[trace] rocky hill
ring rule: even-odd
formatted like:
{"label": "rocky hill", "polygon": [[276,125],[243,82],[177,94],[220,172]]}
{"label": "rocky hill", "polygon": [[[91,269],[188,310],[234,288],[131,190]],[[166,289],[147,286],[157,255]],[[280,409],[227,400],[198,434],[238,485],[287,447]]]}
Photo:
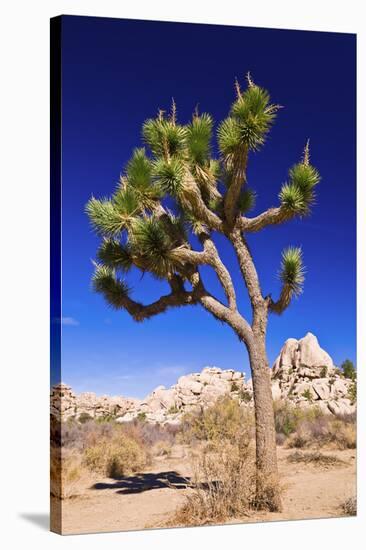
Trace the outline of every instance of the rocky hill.
{"label": "rocky hill", "polygon": [[[179,424],[184,413],[205,408],[213,404],[219,396],[230,395],[244,407],[253,407],[253,392],[251,380],[246,381],[243,373],[232,370],[222,370],[217,367],[205,367],[201,372],[189,374],[179,378],[176,384],[168,388],[160,385],[142,400],[132,399],[119,396],[112,397],[106,396],[99,397],[92,393],[74,394],[70,386],[62,383],[54,386],[51,391],[51,414],[64,420],[72,417],[81,418],[86,415],[93,417],[115,417],[118,422],[129,422],[138,417],[154,422],[174,424]],[[320,347],[316,337],[309,332],[305,337],[299,340],[291,338],[286,341],[271,370],[273,399],[278,400],[286,400],[298,407],[319,407],[324,413],[339,414],[348,414],[354,412],[356,406],[353,394],[354,382],[345,378],[335,366],[330,356]]]}

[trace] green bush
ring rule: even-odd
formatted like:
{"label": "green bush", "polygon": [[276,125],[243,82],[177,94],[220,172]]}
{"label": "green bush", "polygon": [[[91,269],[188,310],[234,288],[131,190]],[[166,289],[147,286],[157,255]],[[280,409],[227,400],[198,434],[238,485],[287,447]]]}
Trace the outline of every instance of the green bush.
{"label": "green bush", "polygon": [[215,442],[227,440],[230,441],[236,441],[245,434],[249,434],[253,421],[251,412],[244,409],[239,405],[238,401],[229,396],[225,396],[218,399],[214,405],[197,413],[188,413],[184,415],[182,425],[182,432],[183,440],[187,442],[194,440],[198,440]]}
{"label": "green bush", "polygon": [[85,412],[83,412],[79,415],[78,420],[81,424],[91,421],[93,419],[92,416]]}
{"label": "green bush", "polygon": [[349,388],[347,393],[348,397],[351,401],[352,405],[353,404],[356,402],[357,398],[357,385],[355,381],[354,381],[352,385]]}
{"label": "green bush", "polygon": [[344,377],[350,379],[354,381],[356,378],[356,370],[352,361],[351,361],[347,359],[342,363],[341,367]]}
{"label": "green bush", "polygon": [[310,401],[312,400],[312,395],[310,389],[306,389],[302,394],[303,397]]}
{"label": "green bush", "polygon": [[328,370],[327,366],[323,366],[321,369],[320,376],[321,378],[325,378],[327,375]]}

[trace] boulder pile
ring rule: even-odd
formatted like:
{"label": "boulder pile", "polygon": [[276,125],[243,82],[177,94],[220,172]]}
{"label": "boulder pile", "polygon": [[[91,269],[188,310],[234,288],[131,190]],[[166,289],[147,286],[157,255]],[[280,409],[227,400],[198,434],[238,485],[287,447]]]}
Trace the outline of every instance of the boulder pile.
{"label": "boulder pile", "polygon": [[[185,413],[204,409],[214,404],[219,397],[228,395],[237,400],[244,407],[253,407],[253,392],[251,380],[246,381],[243,373],[231,369],[225,370],[210,365],[198,373],[188,374],[180,377],[175,385],[168,388],[160,385],[142,400],[127,398],[121,396],[111,397],[105,396],[99,397],[92,393],[74,394],[70,386],[61,383],[53,387],[51,393],[51,414],[63,420],[73,417],[80,419],[87,417],[97,418],[112,417],[118,422],[129,422],[137,418],[142,418],[149,422],[174,425],[180,423]],[[273,400],[287,400],[294,406],[303,408],[317,406],[326,414],[348,414],[354,412],[356,407],[352,391],[355,382],[346,378],[335,366],[330,356],[319,345],[317,338],[309,332],[304,338],[298,340],[291,338],[286,341],[271,370]]]}
{"label": "boulder pile", "polygon": [[335,366],[330,356],[319,345],[317,338],[312,333],[308,333],[305,337],[299,340],[291,338],[286,341],[272,368],[272,394],[274,399],[286,399],[296,405],[301,407],[318,406],[324,413],[341,414],[349,414],[354,412],[356,407],[352,394],[352,389],[355,382],[344,377],[342,373]]}

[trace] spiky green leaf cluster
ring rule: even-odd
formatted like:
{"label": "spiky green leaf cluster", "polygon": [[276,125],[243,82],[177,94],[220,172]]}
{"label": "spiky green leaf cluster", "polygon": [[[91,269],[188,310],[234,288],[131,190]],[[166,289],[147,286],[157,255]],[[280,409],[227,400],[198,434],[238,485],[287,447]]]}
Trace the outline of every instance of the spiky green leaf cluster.
{"label": "spiky green leaf cluster", "polygon": [[[151,217],[137,218],[134,222],[130,236],[130,240],[132,248],[139,255],[147,269],[159,277],[166,276],[174,271],[174,266],[169,256],[170,251],[177,246],[177,237],[174,233],[173,229],[177,227],[176,225],[171,226],[167,225],[167,220],[153,216],[152,215]],[[175,219],[172,224],[177,224]]]}
{"label": "spiky green leaf cluster", "polygon": [[282,252],[282,257],[280,274],[280,278],[284,286],[290,290],[295,295],[301,294],[303,288],[304,278],[304,268],[302,258],[302,252],[301,248],[295,247],[289,247]]}
{"label": "spiky green leaf cluster", "polygon": [[252,84],[240,95],[234,103],[231,110],[231,115],[238,124],[240,131],[240,138],[242,143],[247,145],[248,149],[257,150],[262,146],[275,118],[278,107],[270,103],[270,97],[267,91],[260,87]]}
{"label": "spiky green leaf cluster", "polygon": [[213,122],[212,117],[208,114],[204,113],[199,116],[194,116],[192,122],[187,127],[187,133],[186,138],[189,156],[192,162],[200,165],[201,166],[205,165],[209,160],[211,149],[211,145]]}
{"label": "spiky green leaf cluster", "polygon": [[311,207],[315,200],[315,186],[319,183],[320,179],[319,173],[314,167],[306,163],[302,162],[293,166],[289,172],[289,182],[284,184],[281,189],[279,196],[280,201],[284,208],[291,212],[303,215],[309,213]]}
{"label": "spiky green leaf cluster", "polygon": [[185,166],[182,160],[174,157],[169,160],[164,158],[160,158],[153,163],[153,173],[155,181],[164,192],[173,196],[178,197],[183,185],[185,170]]}
{"label": "spiky green leaf cluster", "polygon": [[267,91],[251,82],[245,92],[239,94],[231,109],[230,116],[219,126],[218,135],[218,140],[221,153],[225,158],[230,157],[241,147],[245,146],[247,150],[257,150],[262,146],[275,118],[278,106],[270,103],[270,97]]}
{"label": "spiky green leaf cluster", "polygon": [[116,309],[123,308],[123,300],[129,295],[129,290],[125,282],[117,278],[114,270],[107,266],[99,264],[95,264],[95,269],[92,280],[92,285],[95,291],[102,294],[110,306]]}
{"label": "spiky green leaf cluster", "polygon": [[131,251],[129,245],[121,245],[120,242],[114,239],[104,239],[101,245],[98,250],[97,255],[99,260],[105,265],[113,269],[118,269],[124,271],[128,271],[132,267],[133,261]]}
{"label": "spiky green leaf cluster", "polygon": [[142,132],[144,140],[149,146],[154,155],[158,157],[175,156],[180,156],[183,154],[186,147],[186,141],[187,131],[186,127],[176,124],[174,121],[166,119],[160,117],[156,119],[149,119],[144,123]]}
{"label": "spiky green leaf cluster", "polygon": [[228,117],[219,125],[218,132],[218,143],[220,151],[224,158],[228,159],[232,157],[241,145],[241,141],[240,128],[237,122],[232,117]]}
{"label": "spiky green leaf cluster", "polygon": [[115,236],[119,234],[123,227],[123,223],[120,214],[115,206],[111,201],[106,199],[102,200],[98,200],[94,198],[91,198],[86,205],[86,212],[89,217],[93,229],[100,235]]}
{"label": "spiky green leaf cluster", "polygon": [[248,212],[252,209],[254,208],[255,204],[256,197],[256,193],[252,190],[248,188],[245,188],[240,194],[238,202],[238,208],[240,212],[244,214]]}
{"label": "spiky green leaf cluster", "polygon": [[153,208],[154,204],[162,198],[163,194],[161,188],[152,180],[153,173],[153,169],[151,161],[146,155],[144,147],[139,149],[135,149],[131,158],[127,165],[126,171],[126,175],[128,186],[134,190],[134,194],[142,207],[146,209]]}

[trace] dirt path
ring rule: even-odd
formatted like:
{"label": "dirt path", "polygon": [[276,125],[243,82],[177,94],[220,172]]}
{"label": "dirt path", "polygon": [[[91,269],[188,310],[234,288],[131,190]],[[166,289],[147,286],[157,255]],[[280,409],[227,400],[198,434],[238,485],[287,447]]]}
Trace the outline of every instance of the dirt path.
{"label": "dirt path", "polygon": [[[177,447],[170,458],[156,460],[152,468],[138,475],[119,480],[107,479],[98,480],[82,492],[78,497],[63,501],[63,534],[132,530],[162,526],[184,502],[186,480],[190,475],[189,463],[186,452],[182,447]],[[284,509],[282,513],[256,513],[244,522],[333,517],[341,515],[340,504],[348,497],[356,493],[356,451],[328,451],[345,462],[345,465],[324,469],[317,466],[301,464],[290,464],[287,460],[287,456],[294,451],[280,448],[278,452],[281,478],[286,489],[283,498]]]}

